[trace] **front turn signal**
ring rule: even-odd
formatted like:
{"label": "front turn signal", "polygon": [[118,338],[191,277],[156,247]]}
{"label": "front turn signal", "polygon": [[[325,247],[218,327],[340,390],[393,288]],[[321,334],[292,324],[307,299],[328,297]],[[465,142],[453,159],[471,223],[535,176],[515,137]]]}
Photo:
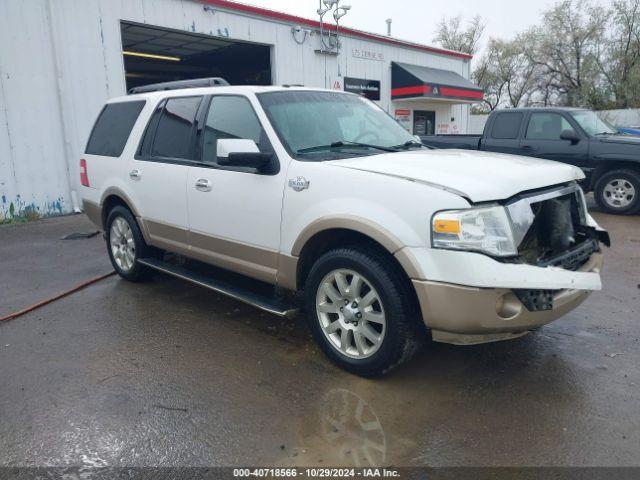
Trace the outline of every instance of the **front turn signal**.
{"label": "front turn signal", "polygon": [[435,233],[455,234],[459,234],[461,231],[460,220],[439,219],[435,218],[433,226]]}

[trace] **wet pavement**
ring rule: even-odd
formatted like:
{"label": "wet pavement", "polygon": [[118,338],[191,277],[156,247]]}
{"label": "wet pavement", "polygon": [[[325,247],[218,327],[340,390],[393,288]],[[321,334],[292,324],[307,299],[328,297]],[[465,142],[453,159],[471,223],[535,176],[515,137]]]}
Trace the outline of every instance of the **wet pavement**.
{"label": "wet pavement", "polygon": [[[380,380],[365,380],[346,373],[330,364],[312,342],[302,319],[282,320],[206,290],[158,274],[150,283],[131,284],[114,277],[0,326],[0,466],[71,465],[102,466],[330,465],[529,466],[639,466],[640,458],[640,217],[616,217],[595,213],[597,220],[612,233],[613,248],[607,251],[603,288],[571,314],[519,340],[481,346],[459,347],[430,343],[410,362]],[[74,216],[0,228],[0,317],[110,270],[102,237],[83,240],[59,240],[68,233],[93,230],[85,216]]]}

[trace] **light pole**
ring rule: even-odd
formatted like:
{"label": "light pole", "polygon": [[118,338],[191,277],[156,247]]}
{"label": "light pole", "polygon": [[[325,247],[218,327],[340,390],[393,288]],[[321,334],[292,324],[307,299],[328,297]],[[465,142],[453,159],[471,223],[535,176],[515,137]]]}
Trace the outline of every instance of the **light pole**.
{"label": "light pole", "polygon": [[[320,18],[320,35],[322,48],[321,53],[330,53],[335,54],[339,53],[340,44],[339,39],[339,20],[346,15],[351,8],[349,5],[340,5],[340,0],[319,0],[319,6],[317,13]],[[328,32],[329,41],[327,46],[324,37],[324,16],[333,9],[333,17],[336,24],[336,32],[335,45],[332,45],[330,32]]]}

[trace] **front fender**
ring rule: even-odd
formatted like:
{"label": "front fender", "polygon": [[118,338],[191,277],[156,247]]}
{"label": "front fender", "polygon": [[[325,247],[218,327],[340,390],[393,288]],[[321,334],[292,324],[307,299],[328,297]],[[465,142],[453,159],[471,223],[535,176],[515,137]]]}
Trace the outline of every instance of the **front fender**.
{"label": "front fender", "polygon": [[[293,161],[287,177],[308,182],[308,188],[299,191],[285,186],[281,232],[280,263],[278,269],[278,283],[285,288],[296,289],[296,265],[305,245],[318,233],[334,229],[350,230],[369,237],[384,247],[389,253],[394,254],[407,247],[426,247],[430,242],[430,222],[433,212],[444,209],[468,208],[469,204],[461,197],[446,191],[409,180],[356,170],[344,169],[318,163]],[[396,256],[409,276],[411,264],[404,259]]]}

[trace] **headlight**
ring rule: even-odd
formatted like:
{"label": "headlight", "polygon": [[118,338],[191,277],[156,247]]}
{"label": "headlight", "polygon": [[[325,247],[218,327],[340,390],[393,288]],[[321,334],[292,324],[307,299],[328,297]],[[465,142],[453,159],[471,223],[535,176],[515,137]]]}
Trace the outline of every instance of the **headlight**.
{"label": "headlight", "polygon": [[436,248],[479,251],[496,256],[508,256],[517,255],[517,248],[514,242],[510,221],[505,209],[499,205],[492,207],[445,211],[439,212],[434,215],[432,221],[432,246]]}

